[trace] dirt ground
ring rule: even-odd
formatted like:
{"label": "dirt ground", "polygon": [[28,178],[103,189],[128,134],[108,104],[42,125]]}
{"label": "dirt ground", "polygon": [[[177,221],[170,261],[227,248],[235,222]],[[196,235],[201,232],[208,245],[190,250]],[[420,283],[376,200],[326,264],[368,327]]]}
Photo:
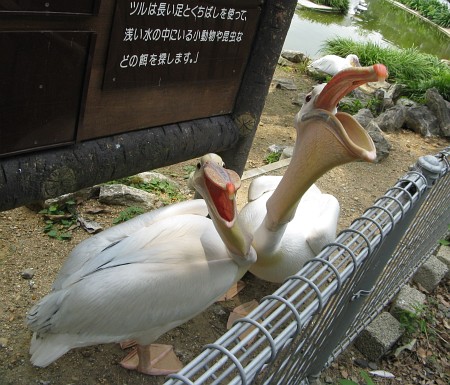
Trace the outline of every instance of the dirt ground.
{"label": "dirt ground", "polygon": [[[165,378],[150,377],[123,369],[118,364],[124,353],[117,344],[95,346],[71,351],[46,368],[37,368],[30,365],[28,352],[31,335],[24,322],[27,310],[39,299],[48,293],[52,282],[69,251],[89,234],[80,228],[74,230],[72,239],[68,241],[54,240],[43,233],[44,222],[41,215],[25,207],[0,213],[0,385],[13,384],[65,385],[74,384],[112,384],[116,385],[161,384]],[[393,147],[389,157],[379,164],[354,163],[334,169],[316,183],[323,191],[333,194],[339,199],[341,206],[340,228],[344,228],[379,196],[383,194],[421,155],[434,154],[450,144],[441,138],[423,138],[411,132],[385,135]],[[203,345],[214,341],[225,332],[228,314],[235,306],[253,299],[259,299],[275,290],[279,286],[261,281],[248,274],[244,278],[246,288],[233,300],[217,303],[196,318],[164,335],[158,342],[173,344],[181,361],[186,364],[201,351]],[[299,93],[308,91],[313,81],[294,72],[277,69],[276,77],[293,77],[300,91],[290,91],[271,88],[251,153],[248,160],[247,169],[263,165],[270,144],[293,145],[295,138],[292,120],[299,107],[293,104]],[[112,221],[124,207],[106,207],[106,211],[96,214],[86,214],[94,208],[104,207],[95,200],[80,202],[77,208],[79,213],[100,223],[106,228],[112,225]],[[348,355],[350,361],[342,360],[334,366],[330,376],[336,375],[340,378],[353,376],[357,371],[350,359],[359,355],[353,352]],[[397,380],[382,380],[377,383],[408,384],[416,383],[409,376],[411,371],[421,371],[420,360],[413,361],[403,375],[399,371]],[[182,165],[176,165],[159,171],[176,178],[180,184],[184,184]],[[29,268],[34,269],[35,274],[32,281],[23,279],[20,273]],[[240,206],[245,202],[246,189],[250,181],[246,179],[239,194]],[[448,293],[443,286],[440,293],[448,300]],[[441,384],[431,379],[426,384]],[[281,174],[284,168],[274,172]],[[337,383],[337,379],[332,377],[333,383]],[[381,362],[379,369],[385,368]]]}

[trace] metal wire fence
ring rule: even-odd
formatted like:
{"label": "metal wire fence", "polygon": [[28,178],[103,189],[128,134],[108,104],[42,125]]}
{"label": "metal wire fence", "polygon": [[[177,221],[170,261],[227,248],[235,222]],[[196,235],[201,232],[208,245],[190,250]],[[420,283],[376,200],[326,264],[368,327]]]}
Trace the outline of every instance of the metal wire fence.
{"label": "metal wire fence", "polygon": [[450,146],[435,156],[421,157],[414,167],[346,229],[339,234],[334,243],[327,245],[317,257],[307,263],[299,273],[291,277],[274,293],[263,298],[259,306],[247,316],[237,321],[233,327],[214,343],[206,345],[203,352],[178,373],[171,375],[165,385],[197,384],[305,384],[331,363],[384,308],[436,248],[438,240],[446,235],[447,227],[450,222]]}

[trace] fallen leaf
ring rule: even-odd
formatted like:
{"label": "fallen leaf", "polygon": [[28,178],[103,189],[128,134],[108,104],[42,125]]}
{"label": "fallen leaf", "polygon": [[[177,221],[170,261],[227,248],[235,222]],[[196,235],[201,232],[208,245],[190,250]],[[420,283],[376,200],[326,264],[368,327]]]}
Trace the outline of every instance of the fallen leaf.
{"label": "fallen leaf", "polygon": [[421,347],[418,347],[417,349],[417,353],[420,358],[425,359],[429,356],[431,352],[430,352],[427,350]]}
{"label": "fallen leaf", "polygon": [[234,283],[228,290],[227,292],[217,299],[217,302],[226,301],[231,299],[235,297],[245,286],[245,282],[241,281],[237,281],[239,282]]}
{"label": "fallen leaf", "polygon": [[395,378],[395,374],[394,376],[392,373],[382,370],[376,370],[374,371],[369,371],[369,373],[375,376],[381,377],[384,378]]}
{"label": "fallen leaf", "polygon": [[[227,329],[231,328],[236,320],[240,319],[246,316],[260,304],[256,300],[252,300],[237,307],[230,313],[227,323]],[[256,328],[253,326],[249,328],[244,332],[238,336],[242,340],[251,332]],[[252,339],[249,344],[254,340]]]}
{"label": "fallen leaf", "polygon": [[80,216],[78,216],[77,220],[80,224],[82,228],[86,230],[88,233],[93,234],[94,234],[104,229],[102,227],[99,223],[86,219]]}
{"label": "fallen leaf", "polygon": [[86,210],[86,213],[91,214],[108,213],[110,211],[105,208],[100,207],[96,208],[93,208]]}
{"label": "fallen leaf", "polygon": [[406,344],[399,347],[395,350],[394,355],[396,357],[398,357],[402,351],[406,349],[410,351],[412,351],[413,348],[417,341],[416,339],[413,339]]}

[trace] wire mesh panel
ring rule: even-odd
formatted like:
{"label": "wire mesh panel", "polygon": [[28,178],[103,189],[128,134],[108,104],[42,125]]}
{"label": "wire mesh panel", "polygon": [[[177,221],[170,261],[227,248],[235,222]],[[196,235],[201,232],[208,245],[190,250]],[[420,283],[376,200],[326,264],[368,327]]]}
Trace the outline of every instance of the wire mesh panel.
{"label": "wire mesh panel", "polygon": [[428,257],[437,245],[437,240],[444,236],[450,219],[450,181],[449,147],[436,156],[421,157],[414,168],[404,176],[345,230],[315,258],[308,262],[299,273],[291,277],[273,294],[263,298],[259,306],[246,317],[236,321],[233,327],[213,344],[206,345],[202,353],[177,374],[171,375],[166,384],[299,384],[318,373],[348,346],[393,297],[402,286]]}

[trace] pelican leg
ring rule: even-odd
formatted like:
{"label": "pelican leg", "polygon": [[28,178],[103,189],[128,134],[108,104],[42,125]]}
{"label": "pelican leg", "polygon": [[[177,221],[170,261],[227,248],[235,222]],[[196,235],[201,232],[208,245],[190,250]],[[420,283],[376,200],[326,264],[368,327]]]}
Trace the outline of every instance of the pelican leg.
{"label": "pelican leg", "polygon": [[137,345],[137,344],[136,340],[128,339],[130,340],[127,340],[120,342],[120,346],[123,350]]}
{"label": "pelican leg", "polygon": [[245,286],[245,282],[244,282],[240,280],[232,285],[228,290],[227,292],[217,299],[217,302],[226,301],[231,299],[235,297]]}
{"label": "pelican leg", "polygon": [[167,375],[179,371],[183,366],[173,351],[173,346],[169,345],[154,344],[148,345],[138,345],[120,362],[121,366],[127,369],[136,370],[139,372],[150,375]]}

